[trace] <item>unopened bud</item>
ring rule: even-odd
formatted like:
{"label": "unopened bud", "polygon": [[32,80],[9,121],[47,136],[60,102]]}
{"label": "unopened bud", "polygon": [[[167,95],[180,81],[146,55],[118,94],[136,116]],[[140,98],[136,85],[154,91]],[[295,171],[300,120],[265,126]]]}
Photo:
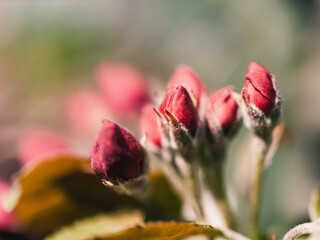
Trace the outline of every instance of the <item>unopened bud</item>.
{"label": "unopened bud", "polygon": [[19,140],[18,147],[18,151],[19,159],[22,165],[29,163],[35,164],[46,159],[46,157],[51,155],[69,152],[71,148],[69,144],[63,137],[56,133],[48,129],[34,128],[30,128],[22,134]]}
{"label": "unopened bud", "polygon": [[128,116],[133,115],[140,111],[141,107],[149,101],[149,97],[145,76],[136,69],[128,65],[123,64],[119,63],[102,63],[98,68],[97,73],[97,77],[101,93],[107,107],[115,113],[124,116]]}
{"label": "unopened bud", "polygon": [[140,128],[143,134],[147,135],[146,136],[148,141],[152,142],[155,146],[160,147],[161,147],[161,134],[158,123],[157,115],[155,111],[154,112],[154,108],[151,104],[147,104],[143,107],[140,119]]}
{"label": "unopened bud", "polygon": [[146,159],[144,150],[137,139],[125,129],[109,120],[102,120],[103,125],[95,137],[91,152],[91,165],[96,174],[102,178],[104,183],[117,184],[125,183],[138,178],[145,173]]}
{"label": "unopened bud", "polygon": [[241,119],[240,109],[233,95],[235,94],[233,89],[231,86],[227,86],[220,89],[213,94],[209,99],[206,111],[206,118],[208,122],[209,127],[214,137],[221,137],[221,135],[229,137],[233,135],[239,127],[239,123]]}
{"label": "unopened bud", "polygon": [[205,91],[205,86],[203,82],[201,80],[195,73],[192,69],[184,65],[179,65],[181,66],[178,66],[173,74],[170,79],[167,87],[171,87],[177,85],[182,85],[188,92],[191,98],[195,98],[197,105],[199,105],[202,93]]}
{"label": "unopened bud", "polygon": [[102,100],[99,93],[89,89],[80,89],[69,92],[65,104],[66,112],[69,122],[69,126],[77,132],[83,134],[90,135],[96,132],[99,127],[99,121],[108,114],[105,105]]}
{"label": "unopened bud", "polygon": [[180,85],[175,85],[177,86],[170,87],[167,91],[164,99],[160,107],[160,111],[165,117],[168,121],[170,120],[167,115],[166,111],[172,114],[177,120],[181,124],[193,135],[196,133],[198,125],[198,118],[197,113],[190,97],[187,91],[184,87]]}
{"label": "unopened bud", "polygon": [[245,122],[249,127],[254,129],[256,133],[261,134],[268,134],[277,122],[279,118],[281,110],[281,99],[277,84],[274,76],[270,73],[262,66],[256,62],[252,62],[249,66],[245,79],[244,86],[241,93],[244,107],[245,107],[245,111],[244,111],[247,115],[247,121]]}
{"label": "unopened bud", "polygon": [[264,68],[256,62],[253,62],[249,65],[247,73],[245,77],[245,81],[243,91],[243,97],[247,100],[249,104],[253,105],[265,114],[269,114],[273,107],[275,106],[277,94],[272,80],[273,76]]}

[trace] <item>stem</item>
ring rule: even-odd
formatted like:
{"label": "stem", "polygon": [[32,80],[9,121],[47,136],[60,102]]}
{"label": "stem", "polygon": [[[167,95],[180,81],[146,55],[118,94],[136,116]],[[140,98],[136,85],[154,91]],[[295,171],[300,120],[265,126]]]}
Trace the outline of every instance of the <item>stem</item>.
{"label": "stem", "polygon": [[227,188],[224,176],[225,170],[225,166],[227,162],[225,145],[222,149],[220,145],[220,148],[214,149],[211,154],[214,154],[209,157],[203,154],[202,153],[203,170],[205,175],[205,179],[209,185],[211,194],[213,195],[223,215],[225,222],[228,227],[233,228],[234,226],[233,216],[232,215],[230,206],[228,205],[228,201],[226,192],[226,188]]}
{"label": "stem", "polygon": [[226,229],[222,228],[221,230],[223,231],[226,237],[230,240],[250,240],[250,239],[244,236],[237,232],[235,232],[229,229]]}
{"label": "stem", "polygon": [[199,173],[199,168],[198,164],[191,164],[190,174],[191,175],[184,180],[188,183],[186,183],[189,187],[194,198],[196,202],[199,207],[199,211],[201,212],[201,218],[204,219],[204,213],[203,208],[201,202],[201,195],[200,180],[198,175]]}
{"label": "stem", "polygon": [[226,163],[225,154],[225,146],[222,142],[219,145],[202,147],[199,151],[200,159],[202,166],[199,170],[198,176],[200,184],[199,188],[201,191],[202,204],[204,211],[204,215],[209,223],[215,225],[219,224],[225,227],[232,227],[232,216],[228,205],[226,193],[226,188],[224,180],[224,167]]}
{"label": "stem", "polygon": [[288,232],[283,238],[283,240],[293,240],[300,236],[307,234],[318,233],[320,232],[320,228],[319,224],[316,223],[318,222],[309,222],[311,223],[307,223],[301,224],[295,227]]}
{"label": "stem", "polygon": [[283,135],[284,135],[285,129],[286,127],[284,122],[282,121],[275,127],[272,133],[272,141],[269,148],[268,152],[266,156],[265,165],[266,168],[270,166],[272,163],[272,159],[279,146],[281,140]]}
{"label": "stem", "polygon": [[218,179],[217,180],[217,184],[216,189],[217,189],[216,193],[216,197],[221,210],[225,218],[227,226],[231,227],[232,229],[233,225],[232,216],[228,203],[226,191],[226,186],[224,176],[224,172],[225,160],[216,168],[215,172]]}
{"label": "stem", "polygon": [[263,179],[264,165],[266,157],[270,144],[269,138],[262,139],[262,138],[255,136],[255,140],[259,148],[259,151],[258,156],[255,163],[256,167],[254,175],[254,179],[252,187],[250,202],[251,210],[251,235],[252,239],[259,239],[259,227],[260,215],[261,199],[263,183]]}
{"label": "stem", "polygon": [[206,220],[210,225],[215,226],[219,228],[226,228],[228,224],[225,215],[225,213],[221,207],[220,202],[216,198],[212,191],[209,187],[204,174],[203,169],[199,169],[199,189],[201,189],[201,199],[202,207],[204,211],[204,216]]}
{"label": "stem", "polygon": [[163,161],[159,161],[159,163],[162,167],[162,169],[167,178],[172,186],[179,195],[182,200],[184,204],[189,205],[192,209],[196,218],[197,221],[201,221],[203,220],[203,216],[199,202],[194,194],[193,189],[193,184],[190,180],[189,183],[185,178],[185,177],[177,173],[177,171],[173,168],[171,164]]}

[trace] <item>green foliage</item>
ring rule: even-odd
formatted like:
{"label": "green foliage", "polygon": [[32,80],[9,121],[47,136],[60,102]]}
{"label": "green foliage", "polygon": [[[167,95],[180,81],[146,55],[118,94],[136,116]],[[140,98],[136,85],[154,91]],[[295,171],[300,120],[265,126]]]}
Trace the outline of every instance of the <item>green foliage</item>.
{"label": "green foliage", "polygon": [[67,224],[71,223],[77,219],[86,217],[105,212],[120,210],[140,209],[145,215],[147,220],[165,220],[172,219],[179,220],[180,216],[181,203],[179,199],[171,188],[165,177],[159,173],[151,173],[150,178],[151,185],[148,192],[142,198],[137,198],[119,194],[109,188],[103,186],[100,179],[92,173],[89,159],[70,155],[62,155],[43,160],[37,164],[26,165],[14,178],[14,185],[10,192],[6,206],[14,211],[21,225],[27,232],[33,236],[43,236]]}
{"label": "green foliage", "polygon": [[320,218],[320,191],[319,189],[315,189],[312,193],[311,196],[311,200],[309,204],[309,215],[312,221],[314,221]]}
{"label": "green foliage", "polygon": [[155,222],[143,223],[140,212],[129,212],[125,213],[118,213],[107,215],[101,215],[80,221],[75,223],[70,226],[66,227],[50,236],[46,237],[45,240],[61,240],[65,239],[72,240],[131,240],[133,239],[146,240],[152,239],[157,240],[172,240],[201,234],[216,237],[224,237],[224,234],[219,230],[208,225],[204,225],[192,223],[178,222]]}
{"label": "green foliage", "polygon": [[34,25],[26,26],[25,30],[17,37],[16,42],[11,43],[15,46],[11,48],[10,52],[5,52],[9,61],[9,65],[19,81],[19,85],[25,94],[30,92],[47,95],[53,88],[57,90],[63,86],[65,87],[66,83],[70,85],[75,82],[79,83],[79,80],[84,79],[89,83],[88,79],[92,78],[95,66],[102,59],[103,59],[109,48],[109,40],[107,36],[88,29],[84,30],[73,26],[65,25],[64,26],[51,23],[42,24],[37,22]]}
{"label": "green foliage", "polygon": [[133,212],[121,212],[110,214],[99,215],[82,220],[78,221],[71,225],[63,228],[57,232],[52,235],[45,238],[45,240],[62,240],[66,239],[70,240],[91,239],[96,239],[98,236],[115,234],[120,231],[125,231],[126,229],[143,223],[143,217],[141,213],[137,211]]}

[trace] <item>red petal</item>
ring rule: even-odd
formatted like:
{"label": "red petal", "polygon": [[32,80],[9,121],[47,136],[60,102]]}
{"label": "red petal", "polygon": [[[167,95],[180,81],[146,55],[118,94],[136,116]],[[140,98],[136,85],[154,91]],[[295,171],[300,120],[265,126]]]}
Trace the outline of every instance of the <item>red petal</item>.
{"label": "red petal", "polygon": [[123,180],[125,181],[131,179],[139,177],[143,171],[145,158],[145,154],[138,140],[133,135],[123,128],[109,120],[104,120],[102,127],[95,137],[91,152],[91,164],[94,171],[103,178],[116,182]]}
{"label": "red petal", "polygon": [[193,134],[197,131],[197,123],[198,119],[197,117],[197,113],[194,107],[191,99],[187,91],[184,87],[180,85],[176,85],[168,89],[166,93],[165,97],[159,109],[162,114],[167,118],[165,114],[165,109],[175,116],[178,120],[181,123]]}
{"label": "red petal", "polygon": [[140,128],[143,134],[146,133],[147,135],[147,139],[149,140],[156,145],[156,146],[161,147],[161,135],[160,130],[158,125],[157,116],[153,109],[153,106],[150,104],[148,104],[143,107],[140,120]]}
{"label": "red petal", "polygon": [[244,89],[244,95],[248,102],[254,105],[259,109],[266,114],[270,112],[273,107],[275,103],[276,95],[276,91],[272,83],[272,77],[270,73],[263,67],[257,63],[253,62],[248,66],[248,71],[245,78]]}
{"label": "red petal", "polygon": [[210,107],[209,109],[209,113],[208,117],[214,117],[216,121],[218,121],[223,130],[226,130],[231,127],[233,123],[237,120],[237,116],[238,106],[235,100],[232,95],[233,91],[233,89],[231,86],[227,86],[220,89],[213,94],[210,98],[211,109]]}
{"label": "red petal", "polygon": [[200,97],[204,90],[205,92],[205,87],[203,83],[200,78],[196,75],[192,69],[184,65],[179,65],[181,66],[178,66],[173,74],[170,79],[168,84],[168,88],[169,88],[176,85],[181,85],[186,88],[186,89],[191,97],[192,93],[195,97],[198,103],[199,103]]}

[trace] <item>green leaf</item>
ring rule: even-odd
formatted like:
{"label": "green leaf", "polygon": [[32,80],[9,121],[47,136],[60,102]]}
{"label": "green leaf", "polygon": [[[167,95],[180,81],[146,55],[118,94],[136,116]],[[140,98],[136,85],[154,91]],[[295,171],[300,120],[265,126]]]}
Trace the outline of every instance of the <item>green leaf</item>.
{"label": "green leaf", "polygon": [[99,213],[117,209],[125,205],[128,207],[138,205],[137,201],[135,201],[125,196],[119,195],[113,191],[103,186],[100,179],[92,173],[89,159],[72,156],[63,155],[47,159],[35,165],[26,165],[15,177],[13,183],[14,186],[9,194],[8,198],[9,204],[23,227],[32,235],[36,236],[40,236],[66,224],[69,224],[76,219]]}
{"label": "green leaf", "polygon": [[99,240],[129,240],[133,239],[146,240],[173,240],[198,235],[205,235],[213,237],[226,237],[221,231],[209,225],[203,225],[194,223],[174,222],[151,222],[144,225],[145,226],[138,225],[135,227],[119,233],[111,235],[104,235],[100,237],[92,239]]}
{"label": "green leaf", "polygon": [[309,205],[309,215],[312,221],[314,221],[320,218],[320,190],[318,189],[314,189],[311,195],[311,199]]}
{"label": "green leaf", "polygon": [[92,172],[89,159],[83,157],[68,155],[58,155],[44,160],[34,165],[33,164],[27,165],[23,168],[21,170],[15,177],[16,182],[23,187],[23,194],[31,194],[37,191],[42,189],[46,186],[51,184],[59,178],[63,177],[70,174],[70,173],[79,171],[86,172]]}
{"label": "green leaf", "polygon": [[138,198],[119,194],[109,188],[102,185],[100,178],[93,174],[90,165],[89,159],[70,156],[59,156],[45,160],[33,166],[30,165],[23,168],[14,178],[14,185],[7,199],[7,208],[14,211],[23,229],[33,236],[40,237],[76,220],[104,212],[109,212],[124,209],[140,209],[145,213],[147,220],[164,220],[171,219],[178,220],[180,216],[181,202],[172,189],[164,176],[158,173],[152,173],[150,176],[150,189],[143,195]]}
{"label": "green leaf", "polygon": [[56,225],[60,218],[64,220],[71,221],[66,217],[62,218],[61,214],[74,211],[74,205],[72,200],[64,190],[55,185],[58,180],[76,172],[86,172],[91,171],[89,159],[74,156],[64,155],[49,158],[34,165],[32,164],[28,164],[21,169],[15,176],[13,180],[13,186],[8,195],[6,205],[6,209],[13,210],[21,225],[29,227],[36,226],[39,232],[44,231]]}
{"label": "green leaf", "polygon": [[66,227],[50,236],[46,237],[45,240],[62,240],[66,239],[71,240],[130,240],[134,239],[145,240],[174,240],[196,235],[205,235],[215,237],[225,237],[222,231],[211,226],[192,223],[180,222],[155,222],[143,223],[141,215],[138,212],[124,213],[123,212],[110,215],[101,215],[91,218],[76,222],[70,226]]}
{"label": "green leaf", "polygon": [[28,164],[23,167],[14,177],[13,182],[13,187],[10,191],[5,204],[7,210],[11,210],[18,207],[19,203],[27,196],[31,196],[47,188],[48,186],[53,185],[56,180],[74,172],[81,171],[89,172],[91,171],[89,159],[76,156],[62,155],[54,156],[44,160],[36,164]]}
{"label": "green leaf", "polygon": [[90,239],[95,239],[96,236],[115,234],[118,232],[121,232],[131,227],[134,227],[139,224],[143,224],[143,217],[141,213],[137,211],[131,212],[121,212],[110,214],[102,214],[82,220],[76,222],[70,226],[64,228],[52,235],[45,238],[45,240],[62,240],[69,239],[67,240]]}

